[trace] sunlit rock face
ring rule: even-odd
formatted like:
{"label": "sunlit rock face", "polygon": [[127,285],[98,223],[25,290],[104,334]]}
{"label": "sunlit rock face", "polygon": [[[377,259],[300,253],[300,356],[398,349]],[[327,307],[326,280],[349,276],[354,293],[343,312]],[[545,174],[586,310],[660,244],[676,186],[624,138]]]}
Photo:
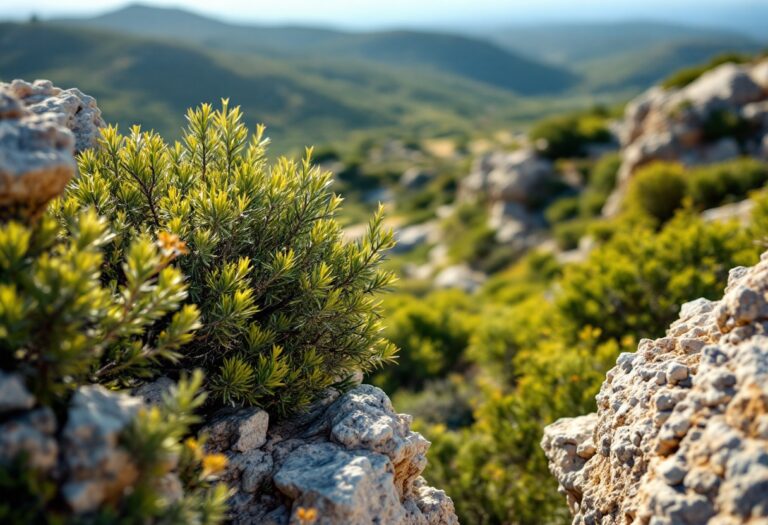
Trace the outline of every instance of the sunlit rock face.
{"label": "sunlit rock face", "polygon": [[75,153],[96,144],[99,130],[104,124],[95,100],[76,89],[63,90],[54,86],[48,81],[40,80],[30,83],[20,80],[9,83],[0,83],[0,205],[4,216],[33,217],[39,213],[47,202],[61,193],[76,171]]}
{"label": "sunlit rock face", "polygon": [[[689,165],[703,164],[723,161],[743,155],[748,155],[768,159],[768,59],[755,64],[724,64],[706,73],[685,87],[678,89],[666,89],[653,87],[628,104],[619,132],[622,148],[622,163],[618,176],[618,188],[605,205],[604,214],[609,216],[618,213],[629,181],[639,168],[654,161],[674,161]],[[731,131],[722,134],[726,127]]]}
{"label": "sunlit rock face", "polygon": [[764,254],[760,263],[751,268],[733,268],[724,296],[720,301],[696,300],[683,306],[678,320],[670,326],[665,338],[641,341],[636,352],[622,354],[609,372],[597,398],[597,414],[561,420],[546,428],[542,445],[577,524],[658,524],[671,525],[764,523],[768,518],[768,254]]}
{"label": "sunlit rock face", "polygon": [[410,525],[449,525],[458,524],[452,501],[444,492],[428,486],[421,474],[427,464],[426,453],[431,443],[410,429],[411,416],[396,413],[384,391],[369,385],[361,385],[342,395],[332,394],[314,406],[310,412],[297,418],[270,425],[267,413],[255,408],[223,411],[204,426],[203,430],[210,436],[207,446],[213,451],[226,454],[229,460],[225,479],[234,490],[230,503],[230,519],[237,524],[261,523],[268,524],[300,523],[300,512],[316,512],[315,524],[345,524],[360,525],[372,523]]}

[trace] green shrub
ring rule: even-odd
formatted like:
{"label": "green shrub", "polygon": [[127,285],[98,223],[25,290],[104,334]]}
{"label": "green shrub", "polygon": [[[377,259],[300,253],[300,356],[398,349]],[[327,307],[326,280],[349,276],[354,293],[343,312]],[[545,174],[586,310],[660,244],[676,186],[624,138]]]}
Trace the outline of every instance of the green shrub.
{"label": "green shrub", "polygon": [[753,131],[753,126],[739,114],[728,110],[722,109],[710,112],[705,120],[702,124],[702,130],[703,138],[708,141],[714,142],[724,138],[732,138],[741,143],[749,137]]}
{"label": "green shrub", "polygon": [[580,203],[580,199],[577,195],[571,197],[567,197],[556,200],[545,210],[545,217],[550,225],[564,222],[575,218],[579,215]]}
{"label": "green shrub", "polygon": [[399,359],[399,366],[386,369],[375,378],[375,382],[389,392],[399,388],[418,389],[427,381],[443,377],[450,372],[456,371],[468,342],[473,319],[474,306],[470,296],[459,290],[434,291],[422,299],[403,294],[395,294],[384,302],[387,322],[386,337],[400,348]]}
{"label": "green shrub", "polygon": [[[522,300],[516,294],[509,305],[485,306],[476,319],[465,358],[474,363],[472,387],[478,392],[474,400],[473,424],[452,431],[437,422],[420,428],[433,444],[425,477],[451,494],[462,522],[482,524],[516,523],[520,524],[569,523],[571,519],[539,445],[544,427],[559,418],[594,411],[594,397],[620,351],[632,351],[641,337],[661,337],[683,303],[701,296],[712,298],[721,296],[730,267],[755,263],[760,249],[753,244],[751,234],[733,224],[705,223],[689,212],[666,223],[660,231],[646,225],[617,226],[605,245],[594,250],[585,262],[566,266],[561,277],[558,271],[546,270],[553,280],[549,285],[533,290]],[[528,274],[522,264],[506,278],[512,287]],[[503,274],[489,283],[494,290],[489,299],[504,289]]]}
{"label": "green shrub", "polygon": [[127,385],[148,374],[148,367],[160,360],[173,361],[179,359],[179,348],[190,341],[198,324],[199,312],[190,304],[176,311],[187,296],[187,287],[179,270],[168,264],[184,249],[183,245],[154,244],[147,236],[138,236],[126,246],[125,261],[114,269],[114,281],[105,287],[99,279],[104,259],[101,249],[113,239],[106,223],[91,211],[71,215],[61,238],[59,224],[49,217],[44,217],[31,228],[12,221],[0,225],[0,368],[20,373],[39,402],[46,404],[65,397],[67,392],[84,383],[95,382],[112,385]]}
{"label": "green shrub", "polygon": [[[63,225],[46,214],[32,225],[15,222],[0,223],[0,369],[20,375],[40,406],[50,407],[59,415],[65,412],[73,389],[94,382],[113,387],[130,386],[146,376],[150,367],[180,359],[179,349],[191,340],[200,316],[193,305],[180,306],[188,294],[181,272],[170,264],[186,247],[163,234],[157,243],[145,235],[138,236],[127,245],[124,263],[115,269],[115,279],[105,283],[101,272],[105,247],[114,239],[105,222],[91,210],[71,214]],[[214,524],[223,522],[227,488],[211,484],[211,473],[203,466],[207,456],[200,451],[194,456],[184,456],[181,440],[190,434],[190,426],[198,422],[193,413],[206,398],[199,391],[203,376],[198,372],[189,380],[182,380],[161,406],[141,411],[121,437],[121,444],[133,460],[138,476],[120,495],[101,507],[95,514],[75,518],[61,507],[60,471],[39,471],[29,465],[23,454],[0,466],[0,522],[15,525],[38,523]],[[168,501],[156,480],[171,471],[177,460],[184,494],[178,501]],[[56,425],[64,426],[60,415]]]}
{"label": "green shrub", "polygon": [[597,110],[547,118],[536,123],[528,135],[532,142],[543,142],[542,152],[547,158],[554,159],[580,157],[586,154],[586,146],[591,143],[605,143],[610,142],[612,136],[607,127],[607,114],[600,110]]}
{"label": "green shrub", "polygon": [[654,163],[643,168],[636,173],[631,180],[626,201],[626,209],[633,211],[639,211],[653,218],[662,223],[670,219],[682,205],[686,192],[686,178],[685,170],[682,165],[667,163]]}
{"label": "green shrub", "polygon": [[189,124],[181,143],[167,145],[157,134],[134,128],[127,137],[112,128],[104,130],[100,149],[83,153],[79,161],[80,174],[57,211],[65,221],[83,206],[93,206],[119,234],[111,245],[104,276],[117,281],[131,242],[139,236],[167,231],[185,241],[190,253],[179,262],[188,282],[190,299],[204,312],[196,339],[187,345],[179,368],[200,367],[206,370],[209,390],[218,404],[262,406],[283,414],[303,409],[329,387],[344,385],[356,370],[369,371],[393,359],[396,348],[382,337],[376,293],[388,286],[394,277],[377,266],[393,242],[391,232],[383,230],[381,209],[371,220],[368,233],[359,242],[345,243],[336,216],[342,199],[328,191],[332,176],[311,166],[310,151],[300,163],[281,158],[271,165],[266,161],[262,127],[249,139],[238,108],[231,109],[225,100],[219,112],[207,104],[187,113]]}
{"label": "green shrub", "polygon": [[557,224],[552,228],[552,232],[559,248],[564,251],[577,249],[580,239],[588,233],[590,221],[588,220],[575,219],[570,221]]}
{"label": "green shrub", "polygon": [[638,337],[659,337],[676,317],[681,303],[700,297],[715,298],[720,296],[730,268],[740,265],[750,265],[756,262],[757,251],[748,233],[731,223],[705,224],[692,213],[684,212],[671,221],[658,233],[643,227],[628,228],[614,235],[610,241],[592,252],[585,263],[566,268],[560,284],[561,291],[557,300],[558,308],[576,331],[585,326],[600,328],[602,338],[618,340],[627,335]]}
{"label": "green shrub", "polygon": [[750,158],[745,158],[736,160],[692,169],[686,177],[688,186],[687,191],[696,207],[703,209],[716,207],[728,202],[745,199],[750,191],[764,186],[768,180],[768,165],[756,159]]}

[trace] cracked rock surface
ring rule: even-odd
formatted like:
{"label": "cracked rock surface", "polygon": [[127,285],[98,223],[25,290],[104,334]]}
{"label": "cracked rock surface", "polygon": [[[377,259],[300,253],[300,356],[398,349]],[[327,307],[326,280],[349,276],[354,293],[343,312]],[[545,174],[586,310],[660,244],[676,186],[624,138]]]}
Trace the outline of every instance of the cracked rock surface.
{"label": "cracked rock surface", "polygon": [[573,524],[730,525],[768,523],[768,254],[764,254],[760,263],[751,268],[734,268],[721,301],[696,300],[683,306],[678,320],[671,325],[665,338],[641,341],[636,352],[622,354],[609,372],[597,398],[598,413],[559,421],[546,428],[542,445],[574,517]]}
{"label": "cracked rock surface", "polygon": [[281,525],[299,523],[297,512],[300,507],[317,509],[317,525],[339,524],[448,525],[458,524],[452,500],[442,491],[429,487],[421,476],[427,462],[426,455],[429,444],[421,435],[410,430],[411,417],[396,413],[384,391],[369,385],[361,385],[337,398],[332,395],[314,407],[308,414],[268,427],[268,414],[255,408],[226,412],[203,429],[212,437],[207,446],[228,456],[229,464],[225,478],[236,490],[230,501],[232,522],[237,524],[258,523]]}

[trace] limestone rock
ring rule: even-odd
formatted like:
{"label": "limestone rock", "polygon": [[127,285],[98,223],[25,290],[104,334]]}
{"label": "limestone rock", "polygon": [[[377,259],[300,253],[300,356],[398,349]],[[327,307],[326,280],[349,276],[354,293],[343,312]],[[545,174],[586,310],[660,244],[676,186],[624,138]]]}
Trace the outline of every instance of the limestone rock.
{"label": "limestone rock", "polygon": [[59,447],[54,435],[56,430],[56,420],[52,411],[48,408],[39,408],[0,424],[0,463],[6,464],[14,460],[22,453],[26,454],[28,463],[31,467],[43,472],[51,471],[56,465]]}
{"label": "limestone rock", "polygon": [[426,185],[431,180],[435,177],[433,172],[415,167],[411,167],[402,174],[399,180],[399,184],[406,189],[418,189]]}
{"label": "limestone rock", "polygon": [[210,423],[204,426],[203,430],[209,436],[207,447],[213,451],[220,452],[231,449],[237,452],[244,452],[261,447],[266,443],[269,420],[269,416],[267,412],[258,408],[251,408],[235,411],[224,411]]}
{"label": "limestone rock", "polygon": [[671,325],[665,338],[640,341],[637,352],[621,354],[597,396],[598,413],[589,416],[559,421],[547,428],[542,443],[552,470],[568,500],[576,524],[723,524],[757,523],[768,520],[768,299],[768,255],[754,268],[734,268],[723,298],[716,302],[700,299],[682,306],[679,320]]}
{"label": "limestone rock", "polygon": [[461,289],[467,292],[473,292],[479,288],[487,278],[484,274],[473,270],[465,264],[446,267],[435,276],[434,282],[434,286],[438,288],[456,288]]}
{"label": "limestone rock", "polygon": [[329,443],[303,445],[290,455],[274,478],[277,488],[294,501],[294,508],[315,508],[318,512],[317,525],[332,525],[344,523],[350,525],[368,525],[375,519],[380,523],[402,523],[405,515],[393,482],[395,474],[393,467],[386,456],[368,452],[349,452],[340,446]]}
{"label": "limestone rock", "polygon": [[37,81],[32,84],[15,79],[12,83],[0,83],[0,207],[4,208],[4,213],[11,216],[35,217],[49,200],[61,193],[68,182],[75,174],[76,165],[73,154],[77,151],[95,145],[98,128],[104,125],[94,99],[83,94],[78,89],[64,90],[55,87],[48,81]]}
{"label": "limestone rock", "polygon": [[56,122],[71,131],[75,138],[75,151],[79,152],[89,148],[96,147],[100,133],[99,129],[106,125],[94,98],[83,93],[78,88],[64,89],[56,87],[48,80],[37,80],[31,83],[17,79],[8,84],[0,84],[0,91],[8,91],[19,100],[28,110],[37,115],[55,115]]}
{"label": "limestone rock", "polygon": [[[297,514],[299,508],[314,509],[318,512],[317,524],[334,524],[453,525],[458,523],[451,499],[443,492],[428,486],[421,476],[426,464],[426,454],[429,444],[421,435],[410,430],[411,418],[395,412],[388,397],[377,387],[361,385],[337,398],[334,394],[317,403],[309,413],[277,424],[269,429],[266,444],[240,452],[233,445],[223,451],[230,459],[225,479],[236,489],[230,501],[232,522],[237,524],[258,523],[286,524],[299,522]],[[276,492],[270,492],[268,487],[275,487]]]}
{"label": "limestone rock", "polygon": [[[743,155],[759,156],[763,154],[764,137],[768,134],[768,80],[768,59],[753,65],[724,64],[710,71],[683,88],[665,90],[659,87],[652,88],[628,104],[620,131],[622,150],[622,162],[618,175],[618,187],[608,200],[603,211],[604,215],[615,215],[619,210],[630,179],[638,169],[654,161],[674,161],[689,165],[719,162]],[[733,138],[714,137],[706,132],[713,120],[724,113],[748,123],[750,132],[737,143]]]}
{"label": "limestone rock", "polygon": [[68,479],[61,490],[66,501],[75,512],[80,513],[96,510],[105,500],[111,500],[135,480],[138,473],[127,452],[118,446],[119,436],[136,415],[142,404],[140,399],[111,392],[98,385],[79,387],[70,405],[67,423],[63,431],[63,457]]}
{"label": "limestone rock", "polygon": [[536,191],[553,180],[555,176],[554,167],[550,161],[539,157],[533,149],[521,149],[511,153],[492,153],[479,158],[474,164],[470,175],[461,182],[460,195],[464,198],[471,198],[479,194],[485,194],[493,201],[517,202],[527,204],[534,197]]}
{"label": "limestone rock", "polygon": [[0,414],[11,411],[31,409],[35,403],[35,399],[26,388],[22,379],[19,375],[4,372],[0,370]]}
{"label": "limestone rock", "polygon": [[164,375],[152,381],[143,384],[132,391],[132,395],[142,399],[146,405],[152,406],[161,404],[164,396],[168,394],[175,385],[174,381]]}

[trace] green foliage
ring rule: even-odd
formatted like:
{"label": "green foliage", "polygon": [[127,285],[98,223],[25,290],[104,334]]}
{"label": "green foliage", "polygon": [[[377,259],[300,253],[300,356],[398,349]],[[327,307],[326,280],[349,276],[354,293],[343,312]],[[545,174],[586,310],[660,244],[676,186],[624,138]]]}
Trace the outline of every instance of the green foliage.
{"label": "green foliage", "polygon": [[147,233],[172,232],[163,240],[169,249],[188,248],[190,253],[179,262],[189,285],[190,298],[204,313],[197,337],[187,345],[181,367],[204,367],[214,399],[221,404],[265,406],[283,414],[303,409],[324,390],[359,370],[370,371],[394,359],[395,347],[382,337],[376,294],[392,283],[393,275],[378,266],[394,239],[383,227],[381,209],[370,220],[368,233],[356,243],[346,243],[335,217],[342,199],[328,191],[332,176],[311,166],[311,151],[298,163],[282,157],[271,165],[266,161],[262,126],[249,138],[239,108],[230,108],[226,100],[218,112],[207,104],[187,113],[189,124],[182,141],[168,146],[157,134],[133,128],[129,136],[120,135],[114,127],[104,130],[101,149],[85,152],[80,159],[80,174],[57,211],[65,220],[82,206],[91,205],[119,232],[106,262],[105,275],[117,280],[121,261],[129,254],[129,242]]}
{"label": "green foliage", "polygon": [[[677,317],[681,303],[699,297],[715,298],[721,295],[730,267],[756,263],[759,249],[751,239],[768,224],[768,206],[763,199],[758,201],[754,225],[748,230],[729,223],[705,223],[690,211],[681,213],[660,227],[645,220],[616,219],[605,225],[604,244],[595,249],[585,261],[560,268],[550,255],[535,252],[490,280],[475,300],[477,312],[468,323],[469,343],[458,359],[465,363],[463,379],[453,379],[455,386],[448,390],[438,383],[427,384],[420,397],[410,392],[403,400],[418,409],[420,399],[470,401],[473,422],[462,427],[425,415],[420,429],[433,444],[425,477],[448,492],[454,500],[462,522],[484,524],[514,523],[518,524],[567,523],[571,520],[539,446],[543,428],[558,418],[594,411],[594,396],[620,351],[632,351],[641,337],[662,337],[668,324]],[[435,309],[431,296],[424,297],[424,310]],[[468,398],[457,395],[464,390],[475,393]]]}
{"label": "green foliage", "polygon": [[691,169],[686,177],[688,187],[687,191],[694,205],[702,209],[713,208],[728,202],[744,199],[750,191],[760,188],[768,182],[768,165],[756,159],[750,158],[744,158],[717,164],[699,167]]}
{"label": "green foliage", "polygon": [[46,216],[31,228],[15,222],[0,224],[0,368],[20,372],[39,401],[46,404],[61,398],[69,390],[90,380],[108,384],[125,384],[148,373],[148,368],[160,360],[174,361],[179,358],[178,349],[191,340],[192,332],[199,326],[196,307],[188,306],[176,311],[187,296],[187,287],[179,270],[169,264],[177,254],[158,247],[146,235],[138,236],[126,245],[126,262],[115,266],[109,286],[104,286],[100,279],[103,260],[102,248],[113,239],[104,221],[91,211],[81,212],[75,209],[66,222],[62,238],[58,222]]}
{"label": "green foliage", "polygon": [[595,108],[594,110],[547,118],[535,124],[529,134],[531,141],[541,143],[541,150],[544,155],[552,159],[579,157],[586,155],[586,147],[591,143],[606,143],[611,141],[611,135],[607,127],[607,111],[601,108]]}
{"label": "green foliage", "polygon": [[698,211],[715,207],[747,198],[750,191],[761,188],[768,180],[768,166],[765,162],[749,157],[720,163],[686,168],[678,164],[661,162],[654,163],[638,171],[631,180],[626,205],[628,212],[639,212],[661,223],[672,217],[686,202]]}
{"label": "green foliage", "polygon": [[563,222],[576,218],[579,214],[580,210],[580,200],[578,196],[572,196],[555,200],[545,211],[545,217],[550,225]]}
{"label": "green foliage", "polygon": [[681,206],[686,192],[685,168],[679,164],[663,163],[654,163],[638,171],[631,180],[626,200],[626,208],[631,211],[638,211],[651,217],[660,222],[664,222],[670,219]]}
{"label": "green foliage", "polygon": [[566,268],[560,285],[561,291],[557,299],[557,306],[575,330],[586,325],[601,329],[601,338],[618,340],[627,335],[638,337],[659,337],[676,317],[682,302],[699,297],[715,298],[721,295],[729,270],[733,266],[753,264],[756,260],[756,251],[747,232],[730,223],[718,223],[706,224],[689,212],[682,212],[658,233],[645,227],[628,228],[615,235],[609,242],[592,252],[585,263]]}
{"label": "green foliage", "polygon": [[[152,518],[163,523],[183,525],[194,523],[209,525],[221,523],[224,519],[228,490],[225,484],[214,482],[216,476],[226,463],[226,458],[219,455],[207,455],[194,438],[183,439],[189,435],[191,426],[201,421],[193,412],[204,404],[206,395],[200,391],[203,381],[203,374],[197,370],[188,380],[184,378],[164,397],[161,405],[140,411],[132,426],[127,429],[122,437],[122,444],[128,451],[139,469],[139,475],[133,489],[123,500],[119,508],[102,512],[101,519],[116,519],[119,515],[120,523],[139,525]],[[180,480],[185,492],[181,500],[170,502],[157,489],[158,480],[166,476],[176,460]]]}
{"label": "green foliage", "polygon": [[[131,385],[147,375],[151,366],[178,361],[180,348],[191,341],[194,332],[199,326],[197,309],[192,305],[181,306],[188,293],[181,272],[170,264],[183,250],[170,247],[143,234],[126,243],[125,260],[114,268],[109,280],[102,272],[107,248],[116,238],[93,210],[75,210],[61,223],[47,215],[32,224],[7,222],[0,224],[0,369],[21,375],[39,405],[53,407],[58,414],[65,410],[72,390],[91,381],[115,387]],[[182,380],[161,407],[142,411],[121,438],[121,446],[129,453],[137,472],[136,479],[129,481],[125,491],[93,514],[74,516],[60,506],[60,471],[39,471],[29,466],[23,454],[0,466],[0,522],[13,525],[32,524],[201,524],[213,525],[223,521],[227,490],[224,485],[213,485],[214,472],[204,472],[202,455],[183,468],[198,471],[197,478],[188,477],[182,485],[185,492],[177,502],[168,501],[157,480],[170,473],[181,449],[180,440],[190,433],[190,426],[198,422],[192,413],[206,398],[198,393],[203,375],[197,372],[190,381]]]}
{"label": "green foliage", "polygon": [[476,262],[488,258],[496,246],[494,230],[489,226],[487,213],[482,205],[469,203],[458,205],[455,212],[443,223],[443,231],[451,233],[448,237],[449,243],[449,254],[453,260]]}
{"label": "green foliage", "polygon": [[721,109],[710,112],[702,124],[702,130],[703,138],[708,141],[714,142],[724,138],[731,138],[736,140],[737,142],[742,143],[751,135],[755,128],[752,124],[738,113],[724,109]]}
{"label": "green foliage", "polygon": [[402,294],[392,296],[385,301],[385,316],[387,320],[386,337],[400,349],[398,366],[386,369],[375,378],[375,382],[387,391],[393,391],[399,387],[414,389],[422,387],[424,382],[446,376],[450,372],[458,370],[463,352],[469,341],[470,328],[473,321],[474,307],[470,297],[458,290],[435,291],[422,299]]}
{"label": "green foliage", "polygon": [[617,153],[603,155],[592,167],[590,171],[586,187],[580,196],[580,215],[583,217],[592,217],[600,214],[605,203],[616,185],[617,176],[621,163],[621,156]]}

